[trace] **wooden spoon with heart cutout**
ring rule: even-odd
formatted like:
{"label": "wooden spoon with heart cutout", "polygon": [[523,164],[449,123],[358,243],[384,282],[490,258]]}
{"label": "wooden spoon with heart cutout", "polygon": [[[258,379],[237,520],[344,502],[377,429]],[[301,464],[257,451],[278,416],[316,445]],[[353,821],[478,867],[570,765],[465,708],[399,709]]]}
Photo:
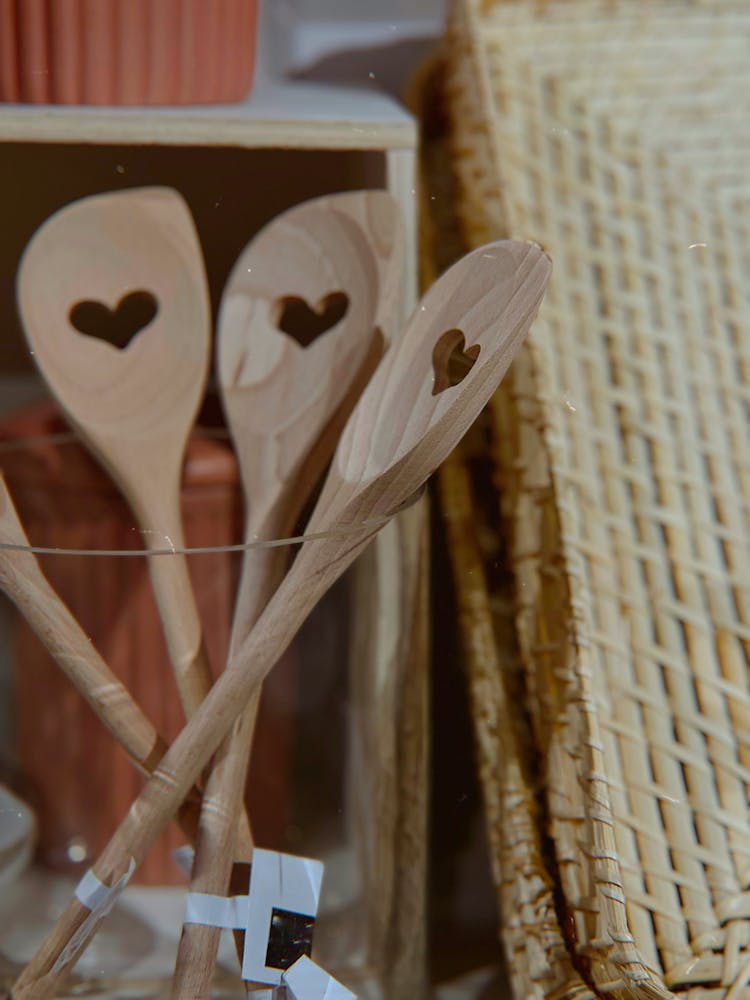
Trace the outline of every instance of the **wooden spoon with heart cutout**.
{"label": "wooden spoon with heart cutout", "polygon": [[[498,385],[538,311],[551,271],[550,261],[538,246],[502,241],[478,249],[455,264],[428,290],[402,338],[398,338],[368,385],[346,426],[307,532],[319,536],[307,540],[251,632],[234,655],[232,665],[216,683],[202,706],[171,747],[93,868],[98,880],[115,887],[141,858],[175,810],[192,783],[317,602],[371,540],[380,525],[421,486],[464,435]],[[36,1000],[51,995],[95,932],[103,914],[90,911],[73,899],[12,990],[15,1000]],[[479,346],[479,352],[460,383],[453,376],[442,392],[433,392],[446,359],[434,350],[454,329],[463,332],[467,347]]]}
{"label": "wooden spoon with heart cutout", "polygon": [[[287,536],[332,453],[339,429],[380,357],[384,333],[389,339],[399,314],[403,250],[396,202],[385,192],[375,191],[339,194],[304,203],[279,216],[255,237],[238,259],[223,295],[217,331],[218,369],[225,410],[237,453],[246,501],[246,542]],[[244,789],[258,702],[255,695],[215,758],[204,796],[191,891],[226,895],[235,855],[235,833]],[[250,549],[244,558],[230,645],[230,663],[279,582],[290,553],[289,548]],[[185,924],[178,953],[172,996],[184,1000],[209,997],[220,930],[203,925]]]}
{"label": "wooden spoon with heart cutout", "polygon": [[[210,355],[210,307],[201,251],[189,210],[179,195],[168,188],[145,188],[88,197],[58,211],[37,230],[23,254],[18,275],[18,301],[26,335],[42,374],[80,436],[112,476],[132,508],[150,548],[184,548],[179,499],[184,449],[205,387]],[[212,679],[186,562],[183,555],[150,557],[150,574],[184,713],[189,717],[206,695]]]}

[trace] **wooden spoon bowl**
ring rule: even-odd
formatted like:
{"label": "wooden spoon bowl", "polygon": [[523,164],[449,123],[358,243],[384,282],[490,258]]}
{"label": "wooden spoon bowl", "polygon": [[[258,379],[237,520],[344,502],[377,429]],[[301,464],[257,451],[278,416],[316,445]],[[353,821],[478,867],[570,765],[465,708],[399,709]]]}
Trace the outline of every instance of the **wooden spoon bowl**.
{"label": "wooden spoon bowl", "polygon": [[[18,297],[27,339],[44,377],[72,420],[103,463],[116,453],[126,465],[149,461],[139,444],[146,436],[168,442],[178,464],[189,429],[201,398],[208,368],[210,320],[209,303],[201,252],[191,216],[179,194],[164,187],[97,195],[65,207],[48,219],[37,231],[23,254],[18,274]],[[107,322],[99,323],[100,335],[80,331],[83,305],[115,320],[131,307],[137,296],[152,298],[156,312],[136,329],[128,343],[118,348],[106,340]]]}
{"label": "wooden spoon bowl", "polygon": [[[252,240],[235,265],[222,298],[218,328],[218,371],[224,405],[240,459],[246,496],[256,526],[282,489],[288,489],[300,464],[345,395],[368,352],[376,332],[389,337],[394,322],[401,262],[400,229],[395,202],[386,192],[357,192],[318,199],[293,208],[273,221]],[[324,329],[321,320],[326,319],[332,324]]]}
{"label": "wooden spoon bowl", "polygon": [[[179,194],[167,188],[146,188],[93,196],[61,209],[37,230],[23,254],[18,275],[18,301],[27,339],[41,372],[79,434],[110,474],[131,506],[150,547],[184,547],[179,502],[181,470],[187,438],[204,391],[210,356],[210,309],[201,250],[190,214]],[[201,635],[201,629],[184,556],[150,560],[151,578],[184,711],[189,717],[210,687],[211,674]],[[131,338],[122,335],[126,319],[130,324]]]}

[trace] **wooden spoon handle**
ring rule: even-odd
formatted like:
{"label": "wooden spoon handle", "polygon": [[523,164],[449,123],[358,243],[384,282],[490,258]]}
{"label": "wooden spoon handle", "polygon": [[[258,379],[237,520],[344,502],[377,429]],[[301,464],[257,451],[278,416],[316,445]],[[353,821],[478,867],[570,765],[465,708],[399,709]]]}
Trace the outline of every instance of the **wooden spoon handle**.
{"label": "wooden spoon handle", "polygon": [[[201,624],[186,556],[178,552],[168,555],[154,555],[149,558],[149,568],[154,595],[160,616],[181,704],[187,721],[193,716],[211,689],[213,677],[202,632]],[[167,509],[160,513],[158,502],[152,502],[142,509],[134,502],[134,509],[141,524],[155,523],[168,526],[168,533],[162,531],[156,538],[166,537],[172,547],[178,550],[185,547],[179,508]],[[244,810],[240,816],[237,831],[237,847],[249,856],[253,844],[249,820]],[[144,510],[148,510],[151,522],[145,517]],[[172,495],[179,495],[176,489]]]}
{"label": "wooden spoon handle", "polygon": [[[211,688],[213,679],[202,632],[186,557],[181,554],[149,556],[149,569],[154,595],[162,623],[176,685],[185,716],[189,719],[195,712]],[[184,548],[181,531],[169,537],[176,548]]]}
{"label": "wooden spoon handle", "polygon": [[[142,773],[151,774],[167,749],[167,745],[126,688],[109,668],[73,615],[46,578],[35,556],[29,550],[0,548],[0,588],[16,606],[47,651]],[[0,542],[26,547],[30,545],[14,507],[4,479],[0,474]],[[196,788],[189,804],[180,812],[182,828],[192,842],[196,836],[200,797]]]}
{"label": "wooden spoon handle", "polygon": [[[253,736],[260,698],[260,687],[239,717],[214,758],[204,791],[190,891],[225,896],[229,889],[234,859],[250,861],[250,853],[240,852],[236,834],[243,801]],[[229,664],[233,662],[232,654],[247,637],[273,591],[288,559],[288,548],[250,549],[244,557],[233,625]],[[207,1000],[210,996],[220,934],[220,930],[206,925],[184,924],[179,945],[172,987],[172,1000]],[[240,957],[244,947],[244,934],[235,934]],[[262,537],[272,536],[275,532],[267,525]]]}
{"label": "wooden spoon handle", "polygon": [[[244,814],[242,808],[253,736],[260,700],[260,688],[239,718],[215,755],[202,801],[190,891],[225,896],[229,891],[235,858],[249,860],[253,853],[238,850],[238,822]],[[177,955],[171,993],[173,1000],[210,1000],[221,931],[217,928],[200,924],[184,924]],[[234,937],[240,965],[244,951],[244,932],[236,931]]]}
{"label": "wooden spoon handle", "polygon": [[[312,548],[304,547],[252,632],[238,651],[232,665],[215,683],[208,696],[167,752],[92,869],[104,885],[115,885],[133,865],[138,865],[157,836],[163,830],[240,713],[259,689],[262,682],[319,599],[369,542],[370,534],[308,543]],[[59,983],[66,977],[95,933],[103,917],[88,910],[74,896],[11,990],[14,1000],[39,1000],[53,995]]]}

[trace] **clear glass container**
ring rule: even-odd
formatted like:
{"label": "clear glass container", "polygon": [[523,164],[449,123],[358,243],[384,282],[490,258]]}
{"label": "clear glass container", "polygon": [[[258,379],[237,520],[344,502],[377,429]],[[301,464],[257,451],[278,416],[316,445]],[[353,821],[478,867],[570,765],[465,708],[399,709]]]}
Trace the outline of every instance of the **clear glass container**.
{"label": "clear glass container", "polygon": [[[391,677],[368,677],[370,658],[352,655],[374,628],[361,571],[356,565],[322,600],[265,682],[245,801],[257,846],[323,861],[325,869],[312,958],[363,998],[399,995],[393,979],[405,968],[409,992],[423,971],[426,844],[415,843],[415,831],[425,833],[426,795],[413,793],[411,782],[426,788],[425,703],[394,658]],[[9,885],[0,902],[0,954],[7,977],[31,955],[140,790],[142,778],[12,605],[3,598],[0,657],[2,691],[2,779],[37,816],[35,863]],[[115,487],[44,406],[0,427],[0,466],[42,571],[103,657],[166,740],[173,739],[184,724],[142,550],[142,536]],[[181,926],[187,877],[174,858],[185,837],[174,822],[153,847],[76,968],[76,995],[166,996]],[[235,593],[243,558],[252,572],[254,549],[242,549],[242,500],[234,455],[224,432],[214,429],[194,433],[188,450],[182,498],[188,564],[213,671],[224,669]],[[244,996],[231,936],[224,932],[214,995]],[[398,942],[385,939],[398,909]],[[409,905],[400,904],[408,882]]]}

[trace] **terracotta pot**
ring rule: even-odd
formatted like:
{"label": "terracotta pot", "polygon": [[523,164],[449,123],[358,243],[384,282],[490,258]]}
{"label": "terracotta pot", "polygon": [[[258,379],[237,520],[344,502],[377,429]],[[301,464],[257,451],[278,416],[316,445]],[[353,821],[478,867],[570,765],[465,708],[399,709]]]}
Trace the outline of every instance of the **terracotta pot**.
{"label": "terracotta pot", "polygon": [[[101,850],[141,786],[139,775],[23,621],[17,621],[12,658],[17,786],[39,816],[39,854],[42,861],[56,868],[77,870]],[[56,437],[67,429],[54,406],[44,403],[0,423],[0,451],[3,473],[32,545],[48,547],[117,550],[143,547],[131,513],[110,480],[77,442]],[[163,735],[171,740],[180,731],[183,721],[144,558],[110,556],[39,555],[44,572],[106,660]],[[242,499],[235,459],[229,444],[196,431],[189,442],[183,482],[182,507],[187,545],[194,547],[217,547],[236,543],[242,533]],[[276,703],[264,700],[256,729],[249,803],[255,834],[267,842],[278,842],[289,821],[289,750],[292,726],[294,662],[289,661],[277,680]],[[224,665],[241,556],[235,553],[212,552],[190,557],[189,565],[211,664]],[[138,882],[161,884],[185,881],[171,857],[185,836],[173,825],[139,868]]]}
{"label": "terracotta pot", "polygon": [[257,0],[0,0],[0,100],[8,102],[103,105],[175,105],[223,103],[243,100],[249,92],[254,64]]}

